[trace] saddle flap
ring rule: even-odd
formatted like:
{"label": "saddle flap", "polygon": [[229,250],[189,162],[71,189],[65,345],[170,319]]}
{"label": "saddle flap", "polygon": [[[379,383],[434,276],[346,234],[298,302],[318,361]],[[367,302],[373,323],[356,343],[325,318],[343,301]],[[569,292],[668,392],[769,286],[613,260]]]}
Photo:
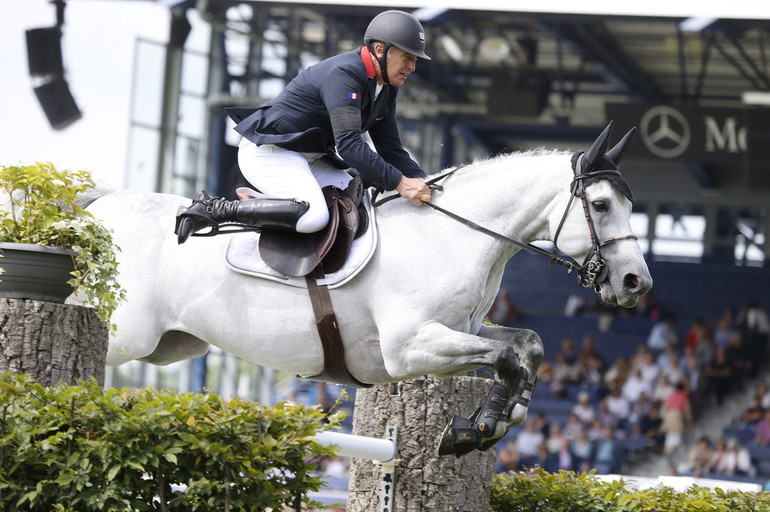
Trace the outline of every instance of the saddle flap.
{"label": "saddle flap", "polygon": [[292,277],[301,277],[307,275],[316,267],[332,248],[336,239],[340,222],[340,211],[337,203],[340,199],[339,190],[330,186],[323,189],[329,210],[329,221],[324,229],[316,233],[307,234],[266,229],[262,231],[259,241],[259,253],[265,263],[282,274]]}
{"label": "saddle flap", "polygon": [[354,202],[350,199],[343,196],[338,199],[337,204],[337,208],[339,215],[339,224],[336,237],[333,244],[323,260],[324,271],[328,273],[334,273],[341,269],[346,262],[359,227],[359,211]]}

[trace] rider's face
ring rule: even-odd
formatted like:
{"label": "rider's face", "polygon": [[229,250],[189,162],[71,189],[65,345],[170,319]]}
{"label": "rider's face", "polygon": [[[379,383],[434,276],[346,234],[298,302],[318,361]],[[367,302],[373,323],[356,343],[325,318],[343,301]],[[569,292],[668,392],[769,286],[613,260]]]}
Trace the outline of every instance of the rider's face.
{"label": "rider's face", "polygon": [[[409,74],[415,70],[417,58],[413,55],[394,46],[390,48],[387,59],[387,75],[390,85],[397,87],[403,86]],[[375,48],[379,56],[384,49],[378,45]]]}

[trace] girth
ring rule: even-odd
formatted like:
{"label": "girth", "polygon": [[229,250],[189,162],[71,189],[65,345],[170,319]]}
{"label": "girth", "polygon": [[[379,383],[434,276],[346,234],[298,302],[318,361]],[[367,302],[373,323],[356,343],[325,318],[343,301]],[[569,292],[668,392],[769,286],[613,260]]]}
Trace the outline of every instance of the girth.
{"label": "girth", "polygon": [[328,287],[324,285],[318,286],[317,281],[324,278],[323,264],[319,264],[312,272],[305,277],[316,321],[316,325],[322,342],[324,359],[324,369],[320,374],[306,378],[323,381],[336,383],[358,388],[367,388],[373,385],[360,382],[351,375],[346,366],[344,356],[344,348],[329,292]]}

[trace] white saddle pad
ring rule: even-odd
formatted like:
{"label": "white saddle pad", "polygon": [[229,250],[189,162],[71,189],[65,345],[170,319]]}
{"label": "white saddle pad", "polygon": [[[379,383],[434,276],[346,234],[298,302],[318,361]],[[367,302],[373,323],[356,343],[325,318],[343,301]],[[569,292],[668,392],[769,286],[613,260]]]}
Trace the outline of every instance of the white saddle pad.
{"label": "white saddle pad", "polygon": [[[292,286],[303,288],[307,287],[304,277],[293,277],[287,276],[269,267],[261,258],[258,247],[260,233],[245,232],[233,235],[225,250],[225,261],[228,268],[239,273],[278,282]],[[318,281],[318,285],[325,285],[332,289],[342,286],[358,274],[370,260],[377,246],[377,232],[374,211],[367,191],[363,199],[369,218],[369,225],[365,233],[353,242],[348,258],[342,268],[335,273],[327,274],[325,278]]]}

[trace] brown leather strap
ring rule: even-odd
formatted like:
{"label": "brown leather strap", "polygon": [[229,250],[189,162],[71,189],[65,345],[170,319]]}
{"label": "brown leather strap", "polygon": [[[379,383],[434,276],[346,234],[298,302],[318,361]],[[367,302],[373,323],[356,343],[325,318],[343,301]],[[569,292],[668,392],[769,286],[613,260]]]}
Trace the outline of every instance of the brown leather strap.
{"label": "brown leather strap", "polygon": [[344,350],[339,329],[327,286],[323,285],[319,286],[316,281],[325,277],[323,267],[320,263],[311,273],[305,276],[318,330],[322,343],[324,355],[324,369],[320,374],[307,378],[341,384],[358,388],[367,388],[373,386],[359,381],[350,374],[346,366],[344,358]]}

